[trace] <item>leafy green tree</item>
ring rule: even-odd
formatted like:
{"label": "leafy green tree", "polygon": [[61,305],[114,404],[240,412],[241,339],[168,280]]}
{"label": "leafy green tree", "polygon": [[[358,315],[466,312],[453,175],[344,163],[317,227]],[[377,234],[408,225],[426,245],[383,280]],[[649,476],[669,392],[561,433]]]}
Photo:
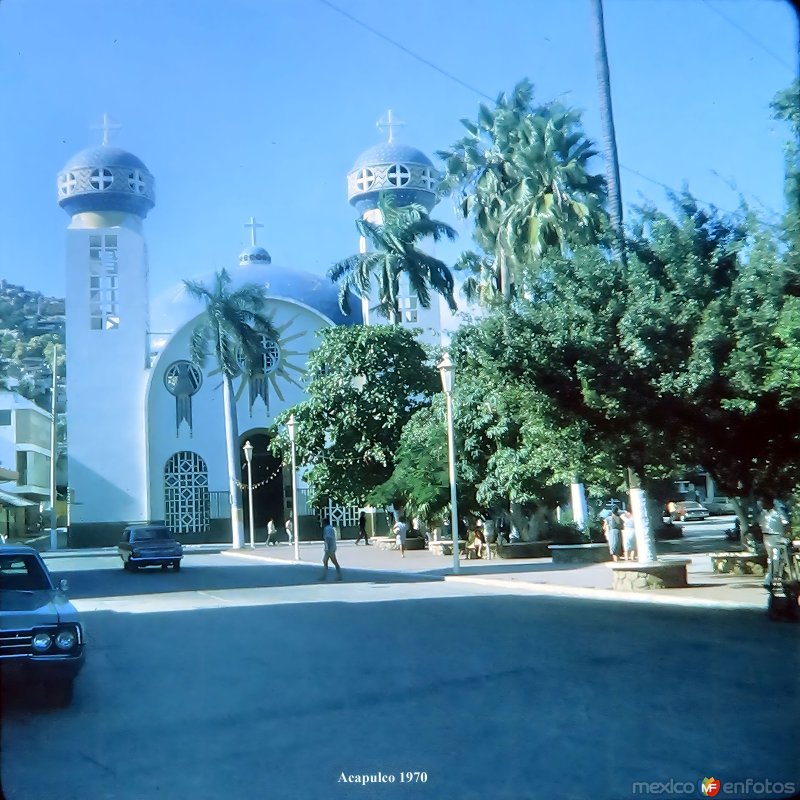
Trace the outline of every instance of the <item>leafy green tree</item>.
{"label": "leafy green tree", "polygon": [[562,249],[584,241],[592,241],[604,225],[604,185],[601,177],[590,173],[589,162],[596,153],[581,129],[579,114],[557,102],[534,105],[532,85],[526,80],[517,85],[510,97],[500,94],[493,110],[481,104],[476,121],[461,120],[469,134],[438,155],[446,161],[446,172],[440,187],[441,194],[456,194],[460,214],[475,221],[474,238],[484,254],[466,253],[460,265],[471,269],[473,276],[466,291],[487,301],[499,294],[505,302],[510,302],[515,284],[524,283],[524,270],[537,262],[549,247]]}
{"label": "leafy green tree", "polygon": [[428,406],[438,385],[438,374],[425,350],[407,329],[392,325],[368,326],[354,325],[323,330],[320,346],[309,355],[307,399],[284,413],[276,420],[273,452],[286,454],[288,447],[284,423],[294,413],[296,424],[296,450],[298,462],[312,466],[305,477],[312,491],[312,501],[322,503],[329,499],[339,505],[364,504],[371,492],[392,474],[401,433],[417,410]]}
{"label": "leafy green tree", "polygon": [[272,323],[262,312],[266,302],[265,287],[257,284],[247,284],[234,291],[230,291],[231,278],[224,269],[217,273],[210,287],[196,281],[184,281],[187,292],[205,305],[204,313],[193,330],[190,345],[192,360],[203,368],[211,354],[222,376],[226,443],[231,509],[232,539],[234,548],[241,548],[245,542],[241,510],[240,472],[238,424],[232,380],[240,375],[247,377],[257,369],[260,357],[262,336],[277,339],[278,335]]}
{"label": "leafy green tree", "polygon": [[443,237],[453,241],[457,235],[452,227],[442,222],[431,219],[424,207],[418,204],[396,206],[385,192],[379,200],[380,223],[361,218],[356,221],[357,229],[366,242],[367,250],[336,263],[328,272],[332,281],[339,283],[339,302],[343,313],[350,314],[350,294],[353,290],[360,298],[368,298],[373,280],[377,283],[379,299],[377,310],[394,324],[401,321],[398,299],[401,276],[406,277],[421,306],[429,309],[433,292],[443,296],[452,311],[457,309],[453,293],[454,283],[450,270],[443,262],[420,249],[420,243],[428,238],[439,242]]}

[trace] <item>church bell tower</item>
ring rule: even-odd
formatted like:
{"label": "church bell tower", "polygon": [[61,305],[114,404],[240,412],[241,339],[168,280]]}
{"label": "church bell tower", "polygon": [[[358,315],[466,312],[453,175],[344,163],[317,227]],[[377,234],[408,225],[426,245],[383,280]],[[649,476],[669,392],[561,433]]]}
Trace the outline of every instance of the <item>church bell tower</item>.
{"label": "church bell tower", "polygon": [[147,520],[145,393],[148,370],[148,337],[149,321],[147,249],[142,222],[154,204],[154,178],[142,161],[132,154],[109,144],[110,123],[106,115],[103,122],[103,144],[83,150],[71,158],[58,176],[58,203],[72,218],[67,230],[66,265],[67,442],[69,481],[72,496],[71,525],[74,531],[84,530],[83,540],[91,541],[91,528]]}

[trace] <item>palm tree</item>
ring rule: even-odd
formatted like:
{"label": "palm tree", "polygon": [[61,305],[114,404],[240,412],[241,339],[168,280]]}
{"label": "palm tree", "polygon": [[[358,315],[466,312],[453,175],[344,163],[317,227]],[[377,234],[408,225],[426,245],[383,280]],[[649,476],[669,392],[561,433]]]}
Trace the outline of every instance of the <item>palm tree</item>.
{"label": "palm tree", "polygon": [[453,241],[457,234],[452,227],[442,222],[431,219],[426,209],[417,203],[397,207],[386,193],[379,199],[380,222],[372,222],[361,217],[356,224],[367,245],[367,251],[349,257],[333,265],[327,273],[333,282],[339,282],[339,302],[343,313],[350,314],[350,294],[352,290],[363,299],[369,296],[373,277],[377,283],[379,300],[377,310],[396,325],[401,321],[398,299],[401,275],[407,276],[410,288],[423,308],[431,308],[431,290],[444,297],[451,311],[457,310],[454,295],[454,281],[449,268],[440,260],[419,249],[419,243],[429,237],[436,241],[446,238]]}
{"label": "palm tree", "polygon": [[580,128],[580,115],[557,102],[536,106],[533,102],[533,88],[527,80],[516,86],[510,98],[500,94],[493,111],[481,104],[477,121],[461,120],[469,133],[447,151],[437,153],[446,161],[446,173],[440,185],[440,192],[457,194],[459,214],[475,221],[475,241],[488,256],[488,260],[468,253],[465,261],[476,267],[477,283],[486,283],[488,265],[494,273],[494,279],[479,292],[488,298],[493,292],[501,294],[504,302],[510,302],[514,285],[520,282],[525,268],[537,262],[548,247],[564,248],[594,237],[603,224],[604,185],[601,176],[590,174],[588,162],[597,153]]}
{"label": "palm tree", "polygon": [[278,335],[272,323],[262,312],[266,302],[265,287],[257,284],[247,284],[232,292],[228,288],[232,280],[225,269],[215,274],[212,288],[195,281],[183,281],[187,292],[204,303],[205,311],[193,330],[190,345],[191,358],[200,368],[205,366],[209,353],[209,346],[222,375],[227,459],[231,502],[231,519],[233,548],[241,548],[245,542],[241,508],[241,473],[238,449],[238,425],[232,379],[241,374],[249,376],[256,370],[262,351],[262,336],[277,339]]}
{"label": "palm tree", "polygon": [[626,265],[626,260],[620,175],[611,97],[609,64],[606,46],[602,0],[591,0],[592,23],[595,46],[595,61],[597,76],[601,122],[603,133],[603,147],[606,165],[606,178],[608,190],[608,210],[615,243],[616,256]]}

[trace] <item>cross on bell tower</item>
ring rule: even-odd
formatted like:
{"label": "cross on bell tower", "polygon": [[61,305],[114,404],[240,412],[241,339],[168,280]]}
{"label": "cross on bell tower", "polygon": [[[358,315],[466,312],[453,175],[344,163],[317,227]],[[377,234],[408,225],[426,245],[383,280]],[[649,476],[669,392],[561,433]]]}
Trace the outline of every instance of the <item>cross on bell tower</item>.
{"label": "cross on bell tower", "polygon": [[256,222],[255,218],[251,216],[249,223],[245,223],[243,227],[251,229],[251,244],[254,248],[257,244],[256,239],[256,229],[265,227],[264,225]]}
{"label": "cross on bell tower", "polygon": [[121,129],[121,125],[113,122],[106,111],[103,115],[103,120],[101,124],[92,126],[92,128],[96,130],[98,129],[103,131],[102,145],[106,146],[110,144],[110,132],[112,131]]}
{"label": "cross on bell tower", "polygon": [[393,128],[405,126],[405,122],[393,119],[392,110],[389,109],[385,117],[382,117],[377,121],[376,126],[380,129],[388,129],[388,141],[389,143],[393,142],[394,136]]}

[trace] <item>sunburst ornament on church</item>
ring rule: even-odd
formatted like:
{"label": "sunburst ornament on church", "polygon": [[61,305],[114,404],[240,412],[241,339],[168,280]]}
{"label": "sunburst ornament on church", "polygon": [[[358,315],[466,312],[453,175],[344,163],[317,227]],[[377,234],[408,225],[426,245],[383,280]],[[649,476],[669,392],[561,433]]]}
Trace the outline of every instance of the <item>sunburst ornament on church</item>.
{"label": "sunburst ornament on church", "polygon": [[[301,379],[305,372],[304,364],[308,354],[306,351],[292,349],[292,343],[304,336],[307,331],[300,328],[299,314],[295,314],[282,324],[276,324],[274,311],[266,314],[278,335],[276,339],[265,334],[261,335],[258,362],[253,373],[248,377],[245,372],[246,361],[240,347],[236,349],[235,357],[240,370],[238,376],[239,384],[234,392],[237,403],[247,389],[248,391],[250,417],[259,397],[264,405],[265,409],[269,414],[269,389],[271,389],[281,402],[285,400],[281,384],[291,384],[302,389]],[[220,368],[209,372],[209,375],[220,374]]]}

